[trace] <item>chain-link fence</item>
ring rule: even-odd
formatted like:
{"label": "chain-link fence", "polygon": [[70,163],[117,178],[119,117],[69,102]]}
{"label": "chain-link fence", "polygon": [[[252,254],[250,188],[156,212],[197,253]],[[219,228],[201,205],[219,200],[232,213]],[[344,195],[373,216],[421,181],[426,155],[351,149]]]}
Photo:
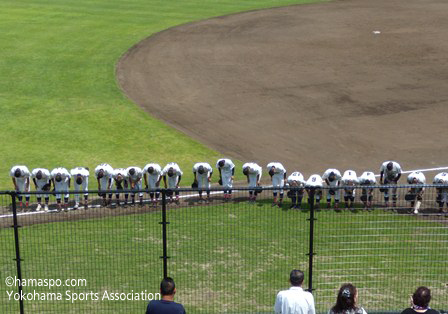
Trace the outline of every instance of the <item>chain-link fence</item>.
{"label": "chain-link fence", "polygon": [[[183,303],[188,313],[271,313],[277,291],[288,288],[289,271],[294,268],[303,270],[306,274],[304,288],[313,291],[317,312],[327,312],[335,301],[338,287],[349,281],[359,288],[359,303],[369,312],[397,312],[408,305],[409,295],[420,285],[428,286],[433,293],[432,309],[448,310],[448,213],[444,191],[440,186],[426,185],[423,193],[409,186],[398,186],[396,194],[390,186],[387,208],[382,187],[356,187],[353,194],[350,189],[277,191],[273,188],[264,188],[254,191],[244,188],[234,188],[230,198],[224,197],[223,190],[218,188],[200,193],[194,189],[148,191],[122,191],[110,195],[89,191],[86,197],[70,192],[66,200],[61,196],[60,207],[53,193],[42,194],[39,211],[37,193],[31,193],[28,206],[24,195],[21,205],[17,194],[13,192],[0,193],[1,295],[0,312],[5,313],[61,312],[65,313],[80,312],[128,313],[143,312],[150,299],[158,298],[160,280],[165,276],[173,277],[177,287],[176,301]],[[48,196],[48,211],[46,207],[45,196]],[[315,203],[311,202],[310,192]]]}

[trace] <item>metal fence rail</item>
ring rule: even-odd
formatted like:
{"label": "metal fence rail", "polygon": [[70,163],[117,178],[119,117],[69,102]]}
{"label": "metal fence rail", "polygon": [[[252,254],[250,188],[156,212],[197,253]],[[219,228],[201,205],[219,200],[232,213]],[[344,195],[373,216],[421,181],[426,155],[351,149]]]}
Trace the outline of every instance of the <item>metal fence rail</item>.
{"label": "metal fence rail", "polygon": [[[75,192],[70,192],[67,210],[59,212],[54,195],[49,192],[49,211],[36,211],[36,192],[31,193],[30,207],[20,209],[16,192],[0,192],[0,265],[2,273],[0,307],[1,313],[64,312],[107,312],[130,313],[143,311],[149,299],[157,297],[162,276],[174,277],[178,290],[175,301],[182,302],[189,313],[271,313],[276,293],[288,287],[288,272],[294,268],[304,270],[306,275],[304,287],[314,292],[317,312],[327,312],[335,301],[337,289],[345,282],[351,282],[359,288],[359,303],[369,312],[397,312],[408,305],[408,296],[420,285],[430,286],[433,296],[432,309],[448,310],[448,210],[440,211],[438,193],[441,186],[426,185],[418,215],[414,213],[415,205],[404,198],[412,186],[398,186],[396,206],[385,207],[383,194],[378,187],[371,187],[372,206],[364,206],[361,187],[356,187],[353,205],[346,209],[343,187],[339,194],[339,208],[335,208],[334,196],[328,189],[296,191],[295,196],[303,194],[301,209],[291,209],[292,199],[285,187],[282,206],[272,206],[274,188],[261,188],[255,202],[249,202],[249,188],[234,188],[231,200],[224,199],[221,188],[211,189],[209,198],[200,199],[196,189],[179,189],[179,200],[170,190],[160,189],[158,203],[151,202],[149,191],[113,191],[112,204],[105,204],[97,191],[88,191],[87,210],[82,201],[75,211]],[[308,201],[309,192],[321,196],[318,205]],[[131,205],[131,194],[136,192],[136,203]],[[48,280],[39,284],[28,279]],[[331,196],[330,208],[327,208],[327,195]],[[15,279],[11,286],[7,281],[8,277]]]}

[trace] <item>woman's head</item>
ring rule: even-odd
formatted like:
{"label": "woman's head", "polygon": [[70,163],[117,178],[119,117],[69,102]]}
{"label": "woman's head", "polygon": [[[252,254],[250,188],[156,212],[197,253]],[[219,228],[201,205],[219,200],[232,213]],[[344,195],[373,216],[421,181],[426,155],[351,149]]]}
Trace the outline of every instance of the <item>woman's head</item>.
{"label": "woman's head", "polygon": [[356,309],[357,294],[357,290],[355,286],[349,283],[348,283],[341,286],[338,292],[337,299],[335,306],[333,308],[333,312],[338,313],[343,312],[349,310]]}

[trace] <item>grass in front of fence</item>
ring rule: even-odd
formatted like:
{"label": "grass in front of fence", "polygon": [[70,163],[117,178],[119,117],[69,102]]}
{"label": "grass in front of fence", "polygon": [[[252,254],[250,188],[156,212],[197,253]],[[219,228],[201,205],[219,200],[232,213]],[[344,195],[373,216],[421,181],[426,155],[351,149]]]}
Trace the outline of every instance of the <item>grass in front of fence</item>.
{"label": "grass in front of fence", "polygon": [[201,19],[259,8],[309,2],[311,0],[250,0],[244,1],[222,0],[181,1],[137,0],[131,2],[98,0],[73,2],[53,0],[24,1],[4,0],[1,5],[0,16],[0,31],[2,35],[2,47],[0,54],[0,107],[1,113],[0,121],[0,190],[13,188],[8,172],[13,165],[24,164],[30,168],[45,167],[50,169],[61,166],[68,168],[83,166],[92,168],[106,161],[114,167],[143,166],[149,162],[165,163],[176,161],[186,173],[185,178],[189,180],[193,176],[190,172],[193,163],[199,161],[214,163],[220,155],[150,116],[127,99],[118,88],[115,77],[115,65],[120,56],[142,39],[154,33],[173,26]]}
{"label": "grass in front of fence", "polygon": [[[177,300],[184,303],[188,312],[215,312],[222,309],[229,312],[271,312],[277,290],[288,288],[288,272],[293,268],[303,268],[307,274],[308,232],[308,212],[276,209],[267,204],[251,205],[241,203],[168,210],[168,235],[169,275],[174,277],[178,285]],[[158,285],[162,275],[162,247],[161,212],[145,214],[36,225],[20,229],[20,242],[23,262],[22,273],[24,278],[86,279],[87,285],[82,287],[56,288],[26,288],[40,292],[61,292],[63,300],[55,302],[26,302],[25,307],[40,310],[55,310],[69,313],[72,309],[66,291],[79,294],[98,293],[99,301],[76,301],[76,311],[115,312],[129,313],[144,309],[146,301],[115,301],[101,300],[105,292],[158,292]],[[372,212],[345,212],[323,211],[317,213],[315,249],[315,275],[314,282],[316,302],[319,311],[326,311],[334,300],[336,290],[342,282],[351,281],[360,288],[360,301],[368,310],[401,309],[417,282],[435,282],[446,277],[446,265],[442,258],[448,255],[447,246],[437,245],[437,238],[446,243],[448,232],[446,225],[406,215],[399,215],[376,210]],[[1,262],[2,274],[15,276],[13,229],[0,229],[2,245]],[[362,249],[351,262],[344,257],[347,242],[359,242],[350,247]],[[441,306],[443,299],[443,287],[435,287],[433,307]],[[7,312],[13,305],[3,294],[1,312]],[[425,242],[419,237],[398,236],[413,231],[425,235]],[[429,264],[423,252],[433,256]],[[429,265],[435,273],[424,274]],[[371,246],[363,239],[373,239]],[[375,229],[388,225],[379,232]],[[2,281],[2,292],[7,289]]]}

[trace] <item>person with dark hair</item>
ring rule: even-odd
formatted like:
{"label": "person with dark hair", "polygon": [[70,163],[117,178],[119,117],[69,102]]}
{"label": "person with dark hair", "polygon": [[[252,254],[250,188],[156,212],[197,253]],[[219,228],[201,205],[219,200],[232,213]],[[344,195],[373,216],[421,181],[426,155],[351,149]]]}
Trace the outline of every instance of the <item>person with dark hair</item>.
{"label": "person with dark hair", "polygon": [[[392,195],[393,207],[396,207],[397,201],[397,190],[396,185],[401,176],[402,172],[401,166],[397,162],[393,161],[386,161],[381,165],[380,172],[380,185],[393,185],[392,190]],[[385,207],[389,207],[389,188],[383,188],[384,194]]]}
{"label": "person with dark hair", "polygon": [[[24,192],[29,192],[30,190],[30,180],[31,174],[26,166],[15,166],[11,168],[10,173],[14,186],[15,191],[23,193]],[[27,194],[25,196],[26,203],[25,207],[28,208],[29,204],[30,196],[31,195]],[[20,209],[21,208],[23,207],[22,199],[22,195],[21,193],[18,197]]]}
{"label": "person with dark hair", "polygon": [[337,209],[339,208],[340,196],[340,190],[337,188],[341,185],[341,181],[342,177],[341,174],[339,170],[330,168],[326,170],[322,176],[322,178],[325,182],[329,188],[327,191],[327,208],[331,208],[331,202],[332,196],[334,199],[334,208]]}
{"label": "person with dark hair", "polygon": [[146,189],[150,189],[153,191],[149,192],[151,203],[153,207],[156,207],[160,194],[159,192],[154,192],[155,189],[159,189],[161,180],[162,178],[162,169],[160,165],[156,163],[149,163],[143,168],[145,187]]}
{"label": "person with dark hair", "polygon": [[[446,204],[448,208],[448,189],[445,187],[437,187],[436,190],[437,194],[436,199],[436,201],[439,206],[439,212],[442,213],[444,212],[444,204]],[[438,174],[434,177],[433,183],[435,184],[442,185],[448,185],[448,174],[447,172],[443,172]]]}
{"label": "person with dark hair", "polygon": [[[278,206],[280,208],[282,208],[284,193],[283,187],[287,178],[287,174],[286,170],[282,164],[278,162],[272,162],[267,165],[267,170],[271,178],[272,186],[277,189],[273,189],[273,200],[272,207]],[[279,193],[279,199],[277,196]]]}
{"label": "person with dark hair", "polygon": [[367,314],[365,310],[361,307],[358,307],[357,304],[358,293],[356,287],[349,283],[348,283],[341,286],[338,292],[337,297],[336,304],[329,310],[328,314]]}
{"label": "person with dark hair", "polygon": [[[51,190],[51,188],[50,173],[48,169],[42,168],[36,168],[32,170],[31,175],[33,181],[37,192],[41,192],[43,191],[47,192]],[[36,211],[40,211],[42,207],[42,194],[37,194],[36,196],[38,204],[36,208]],[[47,212],[49,211],[49,194],[44,194],[45,204],[44,210]]]}
{"label": "person with dark hair", "polygon": [[[130,189],[134,191],[142,190],[142,186],[143,170],[139,167],[133,166],[126,168],[129,187]],[[139,205],[143,207],[143,193],[139,191]],[[135,206],[135,192],[131,192],[131,204]]]}
{"label": "person with dark hair", "polygon": [[199,190],[199,192],[198,190],[200,202],[204,200],[202,196],[203,190],[205,188],[207,196],[206,202],[210,202],[210,193],[211,179],[213,172],[211,165],[205,162],[199,162],[194,165],[192,169],[194,176],[194,183],[196,183]]}
{"label": "person with dark hair", "polygon": [[369,187],[368,189],[366,186],[371,186],[376,185],[376,178],[374,173],[370,171],[365,171],[359,178],[359,184],[364,187],[362,187],[361,201],[363,202],[365,211],[366,210],[372,210],[373,192],[373,188]]}
{"label": "person with dark hair", "polygon": [[249,190],[249,203],[255,203],[256,201],[257,196],[258,192],[255,188],[259,187],[260,185],[260,179],[262,175],[262,168],[257,164],[253,162],[249,162],[244,164],[243,164],[242,168],[243,172],[247,179],[248,187],[250,188],[254,188],[254,190]]}
{"label": "person with dark hair", "polygon": [[424,286],[419,286],[416,290],[410,299],[410,307],[401,312],[401,314],[423,314],[421,313],[430,314],[439,314],[439,312],[430,308],[429,303],[431,299],[431,293],[430,289]]}
{"label": "person with dark hair", "polygon": [[[84,209],[88,209],[88,196],[89,194],[87,193],[88,189],[88,178],[90,174],[89,169],[90,168],[84,167],[76,167],[78,168],[71,169],[70,173],[74,180],[74,190],[77,192],[81,190],[85,192],[84,195]],[[74,208],[75,210],[79,208],[80,195],[79,194],[75,194],[74,196],[75,202]]]}
{"label": "person with dark hair", "polygon": [[[117,193],[116,194],[116,198],[117,206],[120,206],[120,193],[118,193],[119,190],[127,190],[129,186],[128,183],[128,178],[127,169],[123,168],[117,168],[113,170],[112,178],[116,187]],[[125,208],[128,204],[128,199],[129,195],[130,194],[126,193],[124,195],[125,199],[123,205]]]}
{"label": "person with dark hair", "polygon": [[174,296],[176,292],[175,284],[173,279],[169,277],[163,279],[160,285],[160,290],[162,298],[161,300],[153,300],[148,304],[146,314],[187,314],[182,304],[174,302]]}
{"label": "person with dark hair", "polygon": [[[174,202],[178,205],[180,204],[180,198],[178,188],[179,190],[179,185],[181,181],[183,173],[177,163],[172,162],[169,163],[163,168],[162,173],[165,189],[170,189],[169,194],[170,202]],[[175,201],[173,199],[173,192],[175,195]]]}
{"label": "person with dark hair", "polygon": [[274,307],[275,314],[315,314],[315,310],[314,299],[313,295],[309,292],[303,290],[302,286],[304,279],[304,272],[295,269],[291,271],[289,280],[291,287],[287,290],[280,291],[277,295]]}
{"label": "person with dark hair", "polygon": [[290,189],[287,196],[291,198],[292,205],[291,203],[290,209],[301,209],[302,199],[304,195],[304,189],[305,183],[306,183],[302,174],[302,173],[296,171],[292,173],[292,174],[288,176],[287,181],[288,184]]}
{"label": "person with dark hair", "polygon": [[220,159],[217,161],[216,168],[218,169],[219,173],[219,179],[220,185],[224,187],[224,200],[226,201],[230,201],[232,197],[232,189],[235,171],[235,166],[233,162],[229,159]]}
{"label": "person with dark hair", "polygon": [[[68,212],[68,206],[69,194],[68,192],[70,188],[71,176],[67,169],[62,167],[58,167],[51,171],[50,176],[55,193],[57,205],[57,211],[59,212],[63,209]],[[61,204],[61,199],[63,195],[64,199],[64,205]]]}
{"label": "person with dark hair", "polygon": [[[102,163],[95,168],[94,172],[97,179],[98,186],[99,196],[101,196],[103,200],[103,206],[111,205],[112,200],[112,193],[109,192],[113,189],[113,181],[112,177],[114,170],[111,165],[106,163]],[[106,194],[109,194],[108,200],[106,200]]]}

